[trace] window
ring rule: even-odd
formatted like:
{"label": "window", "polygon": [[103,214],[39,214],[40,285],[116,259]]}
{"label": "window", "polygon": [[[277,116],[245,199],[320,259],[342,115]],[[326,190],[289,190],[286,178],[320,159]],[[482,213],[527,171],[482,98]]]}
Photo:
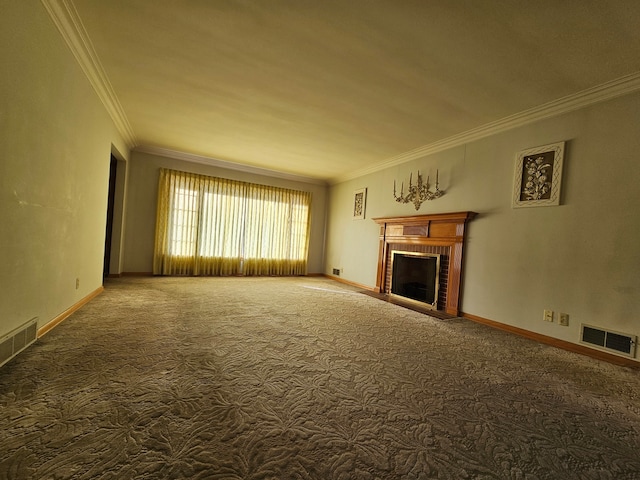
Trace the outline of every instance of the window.
{"label": "window", "polygon": [[311,193],[247,183],[169,170],[162,168],[160,172],[156,236],[156,244],[154,252],[154,273],[168,275],[176,274],[197,275],[297,275],[306,273],[308,249],[309,219]]}

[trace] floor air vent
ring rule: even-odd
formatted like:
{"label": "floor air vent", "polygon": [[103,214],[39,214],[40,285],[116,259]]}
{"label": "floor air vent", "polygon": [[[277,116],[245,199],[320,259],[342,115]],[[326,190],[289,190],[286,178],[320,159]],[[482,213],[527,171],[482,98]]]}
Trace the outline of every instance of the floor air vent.
{"label": "floor air vent", "polygon": [[635,358],[635,349],[637,337],[630,335],[617,332],[609,331],[599,328],[582,324],[581,342],[612,352]]}
{"label": "floor air vent", "polygon": [[37,317],[36,317],[4,336],[0,338],[0,367],[6,363],[31,344],[35,342],[37,331]]}

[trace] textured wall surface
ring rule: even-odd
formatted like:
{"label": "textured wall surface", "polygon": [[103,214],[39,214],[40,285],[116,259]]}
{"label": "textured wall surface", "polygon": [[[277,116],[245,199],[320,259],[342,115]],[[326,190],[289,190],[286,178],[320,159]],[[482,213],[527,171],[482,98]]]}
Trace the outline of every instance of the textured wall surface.
{"label": "textured wall surface", "polygon": [[[33,317],[38,317],[40,327],[102,285],[104,246],[110,153],[113,143],[122,152],[129,153],[107,113],[40,1],[21,2],[3,2],[0,18],[0,57],[4,69],[0,79],[0,216],[2,223],[0,239],[0,335],[7,333]],[[76,277],[81,281],[76,289]]]}
{"label": "textured wall surface", "polygon": [[299,190],[312,192],[311,213],[311,225],[308,268],[309,273],[320,273],[324,272],[323,261],[327,187],[322,185],[301,182],[238,171],[145,153],[133,152],[130,164],[130,173],[127,192],[126,231],[124,272],[152,272],[157,198],[157,190],[159,171],[161,167],[242,181]]}
{"label": "textured wall surface", "polygon": [[[469,210],[480,213],[469,225],[462,299],[462,311],[572,342],[578,342],[581,323],[593,324],[640,336],[640,287],[638,269],[640,262],[640,225],[637,221],[636,205],[640,205],[640,163],[638,159],[640,144],[637,128],[640,123],[640,95],[633,94],[523,127],[331,187],[325,272],[343,267],[343,278],[366,285],[375,285],[378,238],[378,228],[370,217],[452,212]],[[522,150],[559,141],[566,141],[561,206],[513,209],[511,205],[516,153]],[[441,198],[424,204],[417,213],[413,205],[396,203],[393,198],[393,180],[407,183],[411,172],[415,180],[417,170],[433,176],[439,168],[440,187],[448,192]],[[350,211],[354,189],[368,187],[367,220],[351,220]],[[570,314],[570,325],[565,327],[542,321],[543,308]]]}

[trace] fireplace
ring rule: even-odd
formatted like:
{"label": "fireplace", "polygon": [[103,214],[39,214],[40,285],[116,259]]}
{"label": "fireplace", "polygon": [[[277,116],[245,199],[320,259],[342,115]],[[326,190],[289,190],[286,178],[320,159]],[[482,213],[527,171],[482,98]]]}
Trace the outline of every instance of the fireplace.
{"label": "fireplace", "polygon": [[[403,297],[408,301],[420,303],[456,316],[460,314],[463,255],[466,238],[465,228],[468,222],[478,215],[474,212],[456,212],[454,213],[376,218],[372,219],[380,225],[380,240],[376,286],[376,292],[398,298]],[[402,256],[400,262],[426,261],[429,267],[414,267],[433,270],[434,258],[436,258],[435,286],[424,280],[416,280],[413,273],[395,274],[403,277],[398,281],[410,284],[400,289],[394,282],[393,264],[397,262],[396,255]],[[426,288],[433,291],[433,298],[422,291]]]}
{"label": "fireplace", "polygon": [[437,309],[439,285],[440,261],[440,254],[435,254],[394,250],[391,254],[391,279],[390,294],[414,302],[431,309]]}

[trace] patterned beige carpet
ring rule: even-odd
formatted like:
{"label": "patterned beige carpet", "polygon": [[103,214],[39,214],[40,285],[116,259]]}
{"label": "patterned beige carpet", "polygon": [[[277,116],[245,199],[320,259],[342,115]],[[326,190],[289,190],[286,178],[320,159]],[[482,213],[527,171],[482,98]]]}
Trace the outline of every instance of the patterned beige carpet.
{"label": "patterned beige carpet", "polygon": [[349,287],[319,278],[144,278],[107,281],[106,291],[0,370],[0,479],[348,479],[640,479],[640,373],[542,345],[461,319],[439,320],[364,295]]}

